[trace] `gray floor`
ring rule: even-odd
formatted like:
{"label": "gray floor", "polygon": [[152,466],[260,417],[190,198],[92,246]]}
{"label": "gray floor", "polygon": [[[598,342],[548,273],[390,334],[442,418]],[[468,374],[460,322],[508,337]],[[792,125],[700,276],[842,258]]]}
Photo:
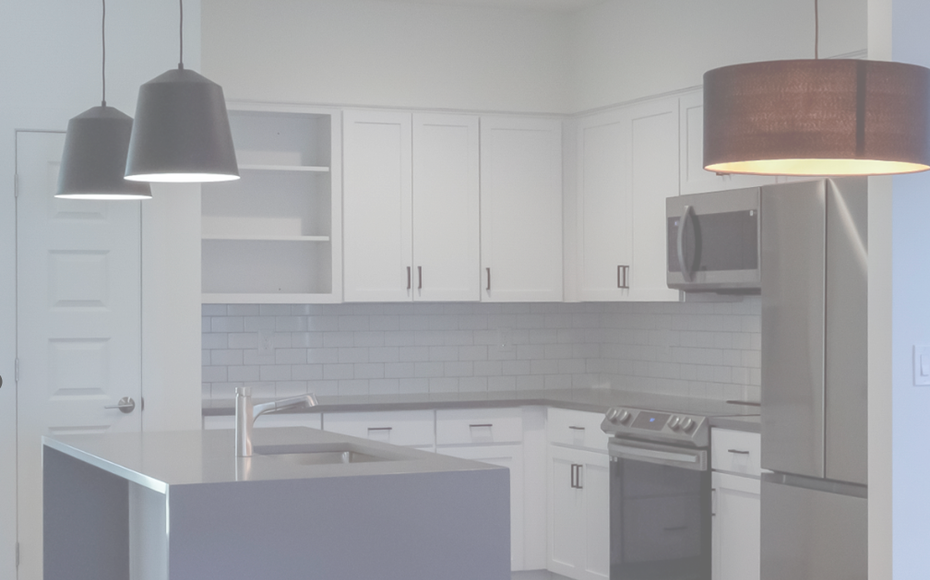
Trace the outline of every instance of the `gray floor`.
{"label": "gray floor", "polygon": [[569,578],[544,570],[537,570],[531,571],[512,572],[511,576],[512,580],[570,580]]}

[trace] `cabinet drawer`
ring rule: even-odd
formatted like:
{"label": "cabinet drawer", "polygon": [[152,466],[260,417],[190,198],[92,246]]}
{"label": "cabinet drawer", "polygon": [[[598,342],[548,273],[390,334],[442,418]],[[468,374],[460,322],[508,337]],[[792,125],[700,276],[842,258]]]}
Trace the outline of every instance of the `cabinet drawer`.
{"label": "cabinet drawer", "polygon": [[436,445],[488,444],[497,443],[520,443],[523,437],[522,414],[520,409],[492,409],[482,410],[469,409],[465,410],[437,410],[436,415]]}
{"label": "cabinet drawer", "polygon": [[761,438],[760,434],[722,429],[711,429],[711,464],[713,470],[729,472],[759,477],[761,473],[760,457],[761,453]]}
{"label": "cabinet drawer", "polygon": [[347,413],[325,413],[323,419],[323,430],[403,446],[422,447],[432,447],[434,443],[434,412],[430,410],[410,411]]}
{"label": "cabinet drawer", "polygon": [[603,413],[588,412],[553,408],[549,408],[547,425],[549,443],[586,448],[606,453],[607,449],[608,436],[599,428],[603,418]]}

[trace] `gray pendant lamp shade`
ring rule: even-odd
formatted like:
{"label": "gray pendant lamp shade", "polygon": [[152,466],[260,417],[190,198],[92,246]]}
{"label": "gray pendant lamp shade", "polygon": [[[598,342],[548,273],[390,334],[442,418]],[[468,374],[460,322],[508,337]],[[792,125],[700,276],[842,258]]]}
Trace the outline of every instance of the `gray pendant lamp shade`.
{"label": "gray pendant lamp shade", "polygon": [[96,106],[69,120],[60,169],[57,193],[55,197],[77,199],[120,200],[145,199],[152,197],[149,185],[125,180],[124,175],[128,147],[133,123],[131,118],[118,110],[107,106]]}
{"label": "gray pendant lamp shade", "polygon": [[875,175],[919,172],[930,169],[930,69],[903,63],[860,60],[815,60],[762,61],[709,70],[704,76],[704,166],[708,171],[770,175]]}
{"label": "gray pendant lamp shade", "polygon": [[125,175],[128,180],[154,182],[211,182],[239,179],[238,168],[222,88],[196,72],[179,67],[163,74],[142,85],[139,92],[136,113],[130,141]]}

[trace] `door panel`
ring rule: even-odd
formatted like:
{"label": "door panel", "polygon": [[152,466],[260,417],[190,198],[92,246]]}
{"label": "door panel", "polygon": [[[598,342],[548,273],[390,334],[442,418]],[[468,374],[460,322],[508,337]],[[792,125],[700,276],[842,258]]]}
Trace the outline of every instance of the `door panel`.
{"label": "door panel", "polygon": [[867,484],[867,363],[868,243],[867,234],[868,212],[867,179],[853,179],[831,180],[828,185],[827,212],[826,328],[825,375],[825,441],[826,445],[825,470],[827,478]]}
{"label": "door panel", "polygon": [[413,218],[414,222],[413,251],[416,282],[414,300],[476,301],[480,299],[478,117],[462,115],[422,115],[413,116]]}
{"label": "door panel", "polygon": [[762,188],[762,276],[761,317],[763,358],[761,367],[762,383],[767,386],[762,395],[762,466],[770,470],[816,477],[824,477],[824,327],[825,209],[826,197],[824,181],[783,185]]}
{"label": "door panel", "polygon": [[412,216],[411,115],[406,113],[347,111],[343,115],[344,129],[343,186],[344,262],[344,297],[346,302],[407,301],[412,299],[413,276],[412,269]]}
{"label": "door panel", "polygon": [[[115,202],[54,199],[64,134],[18,132],[17,136],[17,353],[21,371],[18,387],[18,535],[21,546],[20,579],[34,579],[42,576],[42,518],[41,435],[62,434],[141,431],[141,274],[140,201]],[[116,405],[121,397],[131,397],[137,407],[129,413],[103,407]]]}

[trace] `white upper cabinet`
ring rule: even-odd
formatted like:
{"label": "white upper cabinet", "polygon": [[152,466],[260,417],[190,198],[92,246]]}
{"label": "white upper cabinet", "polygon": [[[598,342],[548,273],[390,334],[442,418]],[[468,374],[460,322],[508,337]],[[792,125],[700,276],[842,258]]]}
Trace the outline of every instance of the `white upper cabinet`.
{"label": "white upper cabinet", "polygon": [[703,89],[681,96],[679,100],[680,106],[680,193],[687,194],[751,187],[776,183],[776,178],[772,176],[740,175],[720,175],[703,169]]}
{"label": "white upper cabinet", "polygon": [[577,146],[577,195],[579,288],[581,299],[587,301],[678,301],[679,293],[666,287],[665,198],[678,195],[678,98],[666,98],[646,102],[583,118],[578,123]]}
{"label": "white upper cabinet", "polygon": [[479,271],[478,118],[473,116],[361,111],[347,111],[344,115],[344,169],[346,177],[344,190],[345,270],[345,300],[359,302],[424,300],[429,301],[477,301],[479,297]]}
{"label": "white upper cabinet", "polygon": [[202,300],[206,303],[275,303],[337,302],[341,299],[341,192],[338,131],[332,132],[333,123],[338,123],[338,113],[330,110],[278,105],[249,105],[247,110],[231,103],[229,116],[241,177],[238,181],[206,184],[202,186]]}
{"label": "white upper cabinet", "polygon": [[478,301],[480,292],[479,257],[479,129],[477,117],[464,115],[419,114],[413,116],[413,260],[415,278],[414,299],[430,301]]}
{"label": "white upper cabinet", "polygon": [[412,169],[411,160],[412,122],[410,113],[345,111],[343,115],[344,219],[344,300],[351,302],[407,301],[413,297],[412,252]]}
{"label": "white upper cabinet", "polygon": [[562,265],[562,150],[561,120],[501,117],[482,117],[481,122],[481,297],[483,301],[506,302],[561,301],[563,296]]}

